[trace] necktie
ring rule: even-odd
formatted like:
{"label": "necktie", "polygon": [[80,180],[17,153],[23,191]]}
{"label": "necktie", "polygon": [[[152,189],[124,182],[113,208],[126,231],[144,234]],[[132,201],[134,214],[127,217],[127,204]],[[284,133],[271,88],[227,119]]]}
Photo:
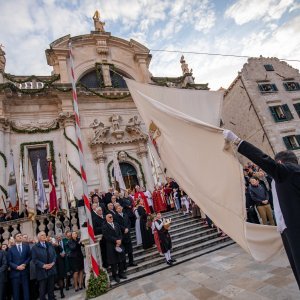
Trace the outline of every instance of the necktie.
{"label": "necktie", "polygon": [[21,255],[22,251],[21,245],[16,245],[18,246],[18,250]]}
{"label": "necktie", "polygon": [[114,229],[114,225],[115,224],[111,223],[112,228]]}

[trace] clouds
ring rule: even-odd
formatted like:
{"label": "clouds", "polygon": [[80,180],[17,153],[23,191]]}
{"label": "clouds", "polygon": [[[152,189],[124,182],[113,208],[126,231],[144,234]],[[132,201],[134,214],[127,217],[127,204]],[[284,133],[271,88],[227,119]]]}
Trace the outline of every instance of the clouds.
{"label": "clouds", "polygon": [[[23,75],[50,75],[51,69],[47,65],[44,51],[53,40],[70,33],[72,36],[89,33],[93,28],[92,16],[97,8],[100,12],[101,19],[106,22],[105,29],[113,35],[127,39],[133,38],[152,49],[164,49],[259,56],[260,55],[293,58],[300,58],[300,20],[298,14],[300,7],[298,1],[286,0],[239,0],[235,1],[203,0],[130,0],[125,1],[117,0],[23,0],[7,1],[1,0],[0,19],[0,43],[4,44],[7,59],[6,72]],[[227,87],[233,80],[246,61],[245,59],[226,58],[200,55],[185,55],[187,61],[194,72],[197,83],[208,83],[211,88]],[[153,58],[150,66],[150,70],[154,76],[181,76],[180,60],[181,53],[172,53],[152,52]],[[298,67],[297,63],[292,65]]]}
{"label": "clouds", "polygon": [[238,25],[242,25],[251,21],[260,20],[267,21],[280,19],[285,12],[291,7],[295,8],[293,5],[295,0],[250,0],[252,1],[246,0],[239,0],[226,10],[225,15],[226,17],[233,18]]}

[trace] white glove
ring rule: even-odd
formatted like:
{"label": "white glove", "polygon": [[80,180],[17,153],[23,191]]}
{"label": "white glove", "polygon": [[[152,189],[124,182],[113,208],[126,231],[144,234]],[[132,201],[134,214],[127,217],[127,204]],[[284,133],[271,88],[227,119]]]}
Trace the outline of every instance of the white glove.
{"label": "white glove", "polygon": [[225,129],[224,128],[223,135],[225,140],[229,142],[233,142],[233,143],[239,140],[239,137],[232,132],[232,131]]}

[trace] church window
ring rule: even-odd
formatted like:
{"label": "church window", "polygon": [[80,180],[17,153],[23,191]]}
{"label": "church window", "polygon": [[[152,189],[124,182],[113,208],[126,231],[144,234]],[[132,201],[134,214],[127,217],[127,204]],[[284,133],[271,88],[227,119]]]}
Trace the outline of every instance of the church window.
{"label": "church window", "polygon": [[287,82],[283,83],[286,90],[287,91],[296,91],[300,90],[300,86],[298,82]]}
{"label": "church window", "polygon": [[265,64],[264,67],[266,71],[274,71],[274,68],[272,64]]}
{"label": "church window", "polygon": [[287,104],[283,104],[285,105],[270,106],[269,108],[271,113],[273,117],[275,122],[281,122],[288,121],[292,119],[293,119],[293,115],[292,115],[290,110]]}
{"label": "church window", "polygon": [[80,80],[80,82],[89,88],[101,88],[103,84],[103,78],[102,73],[100,67],[98,71],[98,73],[94,70],[84,75]]}
{"label": "church window", "polygon": [[265,83],[263,84],[258,84],[259,90],[263,93],[270,93],[277,92],[278,90],[275,84]]}
{"label": "church window", "polygon": [[283,137],[284,142],[288,150],[293,150],[300,149],[300,135],[289,135],[291,136],[287,136]]}
{"label": "church window", "polygon": [[39,145],[38,147],[28,148],[27,147],[28,155],[28,159],[30,159],[30,162],[32,167],[35,180],[37,180],[37,165],[38,159],[40,159],[40,163],[43,179],[44,180],[48,180],[48,169],[47,156],[48,158],[47,150],[47,146],[45,145]]}

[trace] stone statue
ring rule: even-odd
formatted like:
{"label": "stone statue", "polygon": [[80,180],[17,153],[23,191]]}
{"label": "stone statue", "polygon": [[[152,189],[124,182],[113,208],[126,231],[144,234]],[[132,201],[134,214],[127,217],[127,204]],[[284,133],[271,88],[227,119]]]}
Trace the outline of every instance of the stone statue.
{"label": "stone statue", "polygon": [[94,23],[95,31],[105,32],[104,28],[105,22],[101,22],[100,19],[100,14],[98,10],[96,10],[93,17]]}
{"label": "stone statue", "polygon": [[0,72],[4,72],[6,62],[5,53],[3,49],[4,46],[1,43],[0,45]]}
{"label": "stone statue", "polygon": [[104,137],[109,132],[110,128],[109,126],[105,126],[102,122],[99,122],[96,118],[90,126],[90,127],[94,129],[94,134],[93,141],[97,140]]}
{"label": "stone statue", "polygon": [[133,117],[129,119],[128,123],[128,127],[129,126],[139,127],[141,123],[141,122],[142,121],[138,120],[138,116],[134,115],[136,116],[133,116]]}
{"label": "stone statue", "polygon": [[127,157],[127,155],[125,151],[120,151],[118,157],[120,161],[125,161]]}
{"label": "stone statue", "polygon": [[113,114],[110,118],[109,120],[112,122],[113,131],[119,131],[120,129],[120,123],[121,117],[119,115]]}
{"label": "stone statue", "polygon": [[188,65],[185,61],[184,57],[182,54],[180,61],[183,74],[183,75],[191,73],[191,72],[188,67]]}

